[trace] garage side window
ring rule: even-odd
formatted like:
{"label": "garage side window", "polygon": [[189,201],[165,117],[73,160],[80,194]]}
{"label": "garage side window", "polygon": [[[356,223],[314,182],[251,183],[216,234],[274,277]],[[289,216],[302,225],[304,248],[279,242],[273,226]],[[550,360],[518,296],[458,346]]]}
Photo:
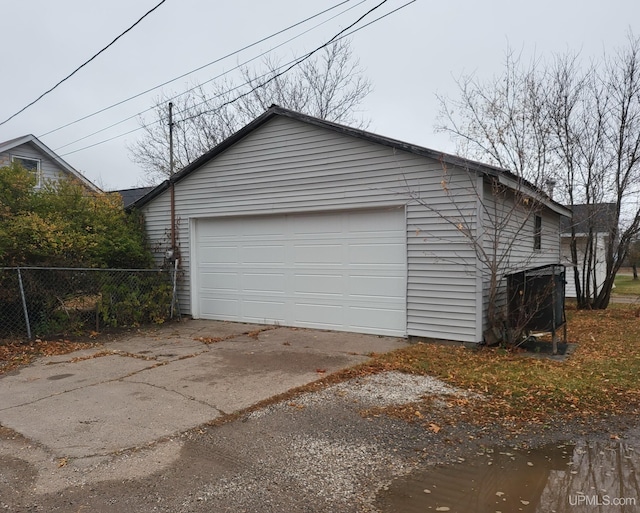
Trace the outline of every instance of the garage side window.
{"label": "garage side window", "polygon": [[40,160],[26,157],[16,156],[12,156],[12,161],[18,163],[25,169],[31,172],[35,175],[36,179],[36,187],[41,187],[41,171]]}
{"label": "garage side window", "polygon": [[541,251],[542,231],[542,217],[536,214],[534,217],[534,248],[532,248],[536,251]]}

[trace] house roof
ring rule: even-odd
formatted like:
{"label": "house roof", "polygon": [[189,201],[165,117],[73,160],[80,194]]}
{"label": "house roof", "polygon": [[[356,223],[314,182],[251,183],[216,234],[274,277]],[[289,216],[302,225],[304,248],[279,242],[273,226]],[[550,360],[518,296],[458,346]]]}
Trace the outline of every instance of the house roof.
{"label": "house roof", "polygon": [[35,146],[42,153],[46,155],[59,165],[62,169],[81,181],[84,185],[97,192],[101,192],[101,190],[81,173],[74,168],[43,143],[35,136],[31,134],[30,134],[2,142],[0,142],[0,153],[2,152],[9,151],[21,145],[29,143]]}
{"label": "house roof", "polygon": [[122,199],[124,208],[127,208],[131,205],[154,189],[156,187],[150,186],[146,187],[142,187],[125,189],[121,190],[113,191],[112,192],[121,194]]}
{"label": "house roof", "polygon": [[616,203],[595,203],[593,204],[580,204],[571,206],[574,215],[570,218],[563,218],[561,221],[561,233],[565,234],[570,233],[573,224],[576,233],[589,233],[590,227],[594,232],[603,233],[609,233],[616,223]]}
{"label": "house roof", "polygon": [[141,207],[169,188],[170,184],[178,182],[269,121],[278,116],[285,117],[331,130],[340,133],[404,151],[438,160],[445,164],[459,167],[497,178],[501,183],[514,189],[524,189],[526,193],[563,216],[571,216],[571,211],[561,204],[556,202],[540,189],[525,180],[510,172],[501,168],[456,156],[376,134],[304,114],[277,106],[273,104],[267,111],[234,134],[188,165],[134,203],[132,207]]}

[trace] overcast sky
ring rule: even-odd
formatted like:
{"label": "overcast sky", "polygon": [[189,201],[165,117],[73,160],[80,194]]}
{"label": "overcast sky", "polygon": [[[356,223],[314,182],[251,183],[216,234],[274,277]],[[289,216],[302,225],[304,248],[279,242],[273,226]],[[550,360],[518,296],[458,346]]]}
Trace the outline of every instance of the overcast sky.
{"label": "overcast sky", "polygon": [[[439,1],[419,0],[354,35],[351,45],[375,88],[362,106],[363,115],[371,120],[369,131],[444,151],[454,150],[447,136],[433,133],[438,109],[435,94],[456,95],[455,78],[466,72],[487,78],[500,72],[507,46],[541,56],[578,49],[586,60],[625,44],[628,29],[640,35],[640,0],[543,0],[523,2],[512,0],[457,0]],[[74,151],[136,129],[140,124],[134,115],[152,106],[159,90],[49,135],[45,133],[188,72],[339,3],[342,0],[236,0],[229,2],[206,0],[168,0],[128,34],[49,95],[0,128],[0,141],[32,133],[106,191],[142,185],[143,171],[131,161],[127,147],[141,135],[140,130],[81,151]],[[0,85],[0,122],[16,112],[76,68],[157,4],[159,0],[3,0],[1,46],[3,69]],[[347,11],[274,52],[286,61],[318,47],[381,0],[352,0],[320,18],[163,88],[166,93],[178,92],[232,68],[342,11]],[[367,20],[406,4],[408,0],[389,0]],[[68,144],[131,116],[130,120],[74,144]]]}

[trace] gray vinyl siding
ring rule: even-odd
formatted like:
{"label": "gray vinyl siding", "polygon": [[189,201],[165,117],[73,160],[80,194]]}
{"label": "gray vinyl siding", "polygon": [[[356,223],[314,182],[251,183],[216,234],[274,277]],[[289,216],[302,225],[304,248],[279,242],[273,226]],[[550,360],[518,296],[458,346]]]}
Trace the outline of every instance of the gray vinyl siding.
{"label": "gray vinyl siding", "polygon": [[40,152],[39,149],[28,143],[16,147],[6,152],[0,153],[0,167],[8,165],[12,162],[12,157],[22,157],[32,159],[36,159],[40,161],[41,184],[47,181],[54,181],[59,179],[65,172],[54,160]]}
{"label": "gray vinyl siding", "polygon": [[[477,342],[478,302],[474,253],[453,223],[444,220],[436,212],[449,213],[453,219],[458,213],[456,205],[461,205],[474,216],[477,201],[459,184],[469,179],[464,171],[447,168],[449,187],[457,190],[454,202],[443,190],[443,166],[438,161],[284,117],[276,117],[252,132],[230,148],[175,184],[176,216],[179,226],[177,235],[184,274],[179,293],[180,308],[185,313],[190,314],[190,256],[189,251],[190,219],[207,217],[314,212],[356,209],[406,208],[408,273],[407,284],[407,335]],[[156,246],[157,259],[162,260],[167,245],[169,222],[169,191],[165,192],[142,207],[150,239]]]}
{"label": "gray vinyl siding", "polygon": [[[507,220],[504,226],[500,225],[499,246],[498,254],[503,255],[508,251],[508,257],[504,259],[499,273],[500,277],[496,307],[506,313],[507,304],[506,283],[505,275],[544,265],[560,263],[560,215],[544,207],[534,212],[529,207],[514,208],[514,197],[511,193],[504,198],[497,199],[493,194],[489,185],[485,182],[484,191],[484,203],[486,207],[483,217],[484,239],[484,247],[487,254],[491,253],[495,236],[494,229],[498,223],[495,219]],[[489,282],[490,274],[485,266],[483,273],[483,317],[486,328],[486,315],[489,299]],[[540,250],[534,250],[534,215],[541,215],[542,221],[541,246]]]}

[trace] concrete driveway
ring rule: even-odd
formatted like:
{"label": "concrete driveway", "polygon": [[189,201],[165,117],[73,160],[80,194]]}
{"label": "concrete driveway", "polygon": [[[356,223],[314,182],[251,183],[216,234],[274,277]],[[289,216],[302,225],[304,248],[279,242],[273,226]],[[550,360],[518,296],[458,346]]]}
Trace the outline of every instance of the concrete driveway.
{"label": "concrete driveway", "polygon": [[91,458],[145,445],[246,408],[259,402],[363,361],[373,352],[384,352],[405,346],[407,341],[397,338],[197,320],[188,320],[145,331],[98,347],[61,356],[43,358],[31,365],[0,377],[0,425],[13,430],[39,445],[55,458]]}

